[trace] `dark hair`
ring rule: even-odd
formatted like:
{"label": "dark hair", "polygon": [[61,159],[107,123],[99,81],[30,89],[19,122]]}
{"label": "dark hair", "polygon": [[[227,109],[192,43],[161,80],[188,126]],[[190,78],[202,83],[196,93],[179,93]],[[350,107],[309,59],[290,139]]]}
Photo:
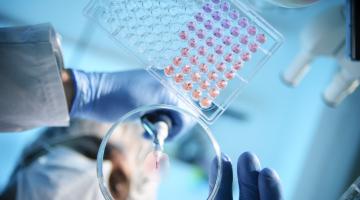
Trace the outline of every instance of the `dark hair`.
{"label": "dark hair", "polygon": [[128,199],[130,191],[130,173],[127,165],[126,160],[122,152],[117,149],[114,148],[110,154],[110,159],[112,163],[112,170],[109,179],[109,184],[110,190],[112,197],[116,200],[124,200]]}

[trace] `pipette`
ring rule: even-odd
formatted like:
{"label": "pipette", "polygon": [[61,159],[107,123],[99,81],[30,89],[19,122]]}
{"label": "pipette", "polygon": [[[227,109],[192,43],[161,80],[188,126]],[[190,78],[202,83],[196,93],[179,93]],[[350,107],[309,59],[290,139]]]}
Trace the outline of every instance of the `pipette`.
{"label": "pipette", "polygon": [[169,126],[165,121],[158,121],[154,123],[150,121],[147,117],[142,117],[141,121],[144,128],[147,133],[152,137],[153,145],[153,152],[151,152],[149,156],[154,159],[155,165],[155,170],[159,170],[161,166],[160,166],[162,161],[164,157],[168,157],[167,156],[164,152],[164,144],[165,140],[168,136]]}

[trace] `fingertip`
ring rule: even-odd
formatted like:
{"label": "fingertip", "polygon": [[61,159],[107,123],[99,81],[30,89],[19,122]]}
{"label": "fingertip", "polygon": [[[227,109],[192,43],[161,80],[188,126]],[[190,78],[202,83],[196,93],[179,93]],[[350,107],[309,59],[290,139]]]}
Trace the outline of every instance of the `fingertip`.
{"label": "fingertip", "polygon": [[[232,180],[232,165],[230,157],[225,154],[222,153],[221,156],[221,167],[222,179],[229,179],[231,177]],[[213,166],[212,170],[213,172],[218,170],[218,163],[216,158],[215,160],[214,158],[212,167]]]}
{"label": "fingertip", "polygon": [[260,175],[261,178],[268,180],[277,181],[275,182],[280,182],[280,178],[278,174],[274,169],[268,168],[263,168],[265,169],[261,170]]}
{"label": "fingertip", "polygon": [[[221,153],[221,177],[222,177],[221,179],[226,181],[221,181],[227,183],[230,178],[232,183],[232,180],[233,176],[231,160],[229,156],[225,154]],[[214,159],[213,162],[212,167],[213,167],[211,171],[213,175],[215,171],[216,173],[218,169],[217,159]],[[223,182],[222,184],[224,184]]]}
{"label": "fingertip", "polygon": [[[215,199],[228,200],[232,199],[232,188],[233,176],[232,165],[230,157],[225,154],[221,153],[221,169],[220,174],[221,172],[221,177],[218,191],[216,195]],[[210,175],[209,180],[210,185],[210,189],[211,191],[215,187],[216,181],[218,177],[218,160],[215,158],[212,163]]]}
{"label": "fingertip", "polygon": [[259,173],[261,166],[260,167],[260,162],[257,156],[253,153],[249,152],[245,152],[239,156],[238,161],[237,171],[238,175],[238,182],[240,190],[240,198],[243,199],[252,199],[254,200],[259,199],[258,180]]}
{"label": "fingertip", "polygon": [[[232,169],[232,165],[230,157],[225,154],[221,153],[221,158],[220,156],[221,164],[221,172],[222,180],[229,180],[231,177],[231,181],[233,176]],[[211,171],[210,182],[212,186],[216,184],[215,183],[218,173],[218,161],[215,157],[212,162],[211,169]]]}
{"label": "fingertip", "polygon": [[257,155],[249,151],[246,152],[242,153],[239,157],[238,162],[245,162],[252,161],[259,162],[259,160],[257,156],[255,156]]}
{"label": "fingertip", "polygon": [[233,174],[232,167],[232,163],[230,157],[225,154],[222,153],[221,157],[222,169],[222,179],[227,180],[231,180],[231,186],[232,184]]}
{"label": "fingertip", "polygon": [[259,177],[259,188],[260,198],[266,200],[278,200],[282,199],[282,194],[281,187],[280,178],[277,172],[274,170],[270,168],[265,168],[260,172]]}
{"label": "fingertip", "polygon": [[238,171],[239,175],[247,174],[250,171],[259,171],[261,166],[260,167],[260,162],[258,158],[254,153],[250,152],[245,152],[239,156],[238,161]]}
{"label": "fingertip", "polygon": [[229,163],[229,161],[231,165],[231,158],[227,155],[223,153],[221,153],[221,160],[226,163]]}

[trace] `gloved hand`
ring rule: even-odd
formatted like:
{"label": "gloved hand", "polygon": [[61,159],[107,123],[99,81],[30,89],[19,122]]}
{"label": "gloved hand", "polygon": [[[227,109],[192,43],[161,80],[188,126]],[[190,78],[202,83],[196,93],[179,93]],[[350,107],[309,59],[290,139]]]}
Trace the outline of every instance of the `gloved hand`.
{"label": "gloved hand", "polygon": [[[279,175],[273,170],[268,168],[261,169],[259,160],[256,155],[246,152],[239,156],[237,166],[238,182],[240,191],[239,200],[282,200],[282,195]],[[223,154],[222,157],[222,179],[220,185],[220,187],[215,199],[218,200],[233,200],[232,192],[233,174],[232,169],[232,165],[230,160],[227,156]],[[215,185],[217,170],[217,164],[213,162],[211,170],[210,178],[209,182],[212,189]]]}
{"label": "gloved hand", "polygon": [[[107,122],[114,122],[126,113],[134,109],[144,105],[162,104],[173,105],[179,105],[178,99],[173,95],[155,79],[144,70],[135,70],[110,73],[90,73],[78,70],[71,70],[75,89],[75,96],[73,100],[70,116],[73,117],[84,118]],[[169,112],[169,116],[173,121],[173,126],[169,133],[169,137],[176,135],[185,126],[189,125],[188,119],[176,112]]]}

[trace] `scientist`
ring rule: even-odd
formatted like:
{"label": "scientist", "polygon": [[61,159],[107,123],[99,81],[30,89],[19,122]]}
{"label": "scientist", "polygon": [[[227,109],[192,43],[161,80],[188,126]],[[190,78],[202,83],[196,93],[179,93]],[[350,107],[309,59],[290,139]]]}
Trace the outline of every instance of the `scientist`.
{"label": "scientist", "polygon": [[[41,25],[5,28],[0,28],[0,90],[1,94],[0,103],[0,131],[20,131],[42,126],[68,126],[70,118],[83,118],[106,122],[114,121],[127,112],[142,105],[157,104],[174,104],[178,106],[179,102],[169,92],[142,70],[138,70],[109,73],[90,73],[78,70],[68,69],[64,70],[60,46],[54,29],[48,24],[39,24]],[[240,199],[260,200],[277,200],[282,198],[278,176],[274,171],[267,168],[261,170],[259,160],[252,153],[245,153],[238,159],[238,175],[240,191]],[[223,159],[224,166],[222,183],[217,198],[223,200],[232,199],[232,169],[230,160],[224,154]],[[184,117],[169,112],[173,125],[170,134],[176,134],[189,123]],[[209,185],[214,185],[211,177]]]}
{"label": "scientist", "polygon": [[[103,200],[97,181],[96,170],[96,156],[101,140],[106,132],[111,126],[107,124],[84,120],[71,120],[69,127],[48,128],[33,142],[25,148],[5,190],[0,195],[0,200],[20,200],[24,199],[31,200],[43,199],[72,200]],[[142,161],[153,148],[150,140],[142,140],[143,129],[138,124],[129,122],[122,125],[118,130],[119,137],[109,141],[108,147],[105,153],[103,166],[104,180],[108,185],[113,198],[117,200],[155,200],[159,183],[158,179],[154,180],[151,174],[147,174],[142,168]],[[244,153],[239,159],[238,169],[239,183],[241,192],[240,199],[257,200],[277,200],[281,199],[279,181],[278,177],[274,171],[267,169],[260,170],[260,165],[256,156],[250,153]],[[232,200],[232,168],[229,160],[224,154],[223,159],[223,178],[216,200]],[[217,172],[216,161],[211,165],[210,182],[210,187],[213,187]]]}
{"label": "scientist", "polygon": [[137,70],[109,73],[90,73],[72,69],[64,69],[60,46],[54,29],[48,24],[39,24],[41,25],[5,28],[0,28],[0,90],[1,94],[0,103],[0,131],[20,131],[41,126],[64,126],[68,125],[70,117],[91,119],[106,122],[113,122],[129,111],[142,105],[157,104],[168,104],[177,105],[178,101],[163,87],[143,70]]}

